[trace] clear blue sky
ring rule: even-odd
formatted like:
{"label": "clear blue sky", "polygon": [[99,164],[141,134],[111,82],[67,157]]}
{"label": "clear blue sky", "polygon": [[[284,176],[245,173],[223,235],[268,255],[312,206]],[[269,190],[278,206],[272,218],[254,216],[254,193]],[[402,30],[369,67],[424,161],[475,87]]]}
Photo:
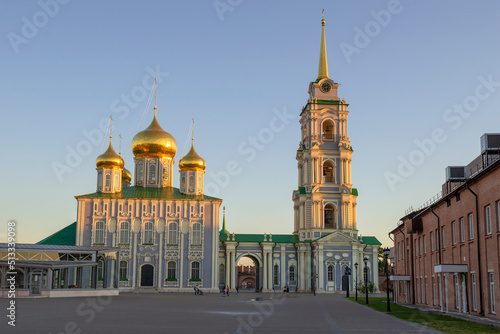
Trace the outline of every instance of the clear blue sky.
{"label": "clear blue sky", "polygon": [[[480,153],[479,137],[485,132],[500,132],[500,75],[499,62],[500,1],[400,1],[399,5],[387,1],[217,1],[194,1],[72,1],[54,6],[54,0],[35,1],[5,1],[0,4],[0,92],[2,164],[0,168],[0,240],[5,240],[8,219],[18,220],[18,242],[35,242],[76,220],[76,195],[94,192],[96,187],[95,159],[101,152],[101,142],[85,146],[85,131],[96,132],[102,119],[114,115],[114,146],[118,148],[118,132],[123,136],[122,154],[127,168],[133,171],[133,157],[130,146],[133,136],[148,124],[152,116],[151,107],[142,126],[140,122],[147,103],[143,87],[155,71],[162,80],[158,87],[159,122],[178,140],[177,162],[187,151],[186,145],[191,117],[196,121],[196,150],[207,162],[206,184],[217,184],[209,194],[222,198],[227,209],[228,230],[238,233],[291,233],[293,228],[292,192],[297,186],[296,150],[300,139],[298,116],[307,99],[307,85],[317,77],[321,28],[321,9],[325,8],[326,32],[330,77],[340,84],[339,95],[350,103],[348,130],[353,147],[352,180],[358,190],[358,227],[362,235],[376,235],[385,245],[389,245],[388,233],[409,206],[418,206],[442,189],[446,165],[465,165]],[[257,151],[255,157],[237,150],[250,148],[249,136],[256,136],[268,127],[276,111],[296,115]],[[58,178],[53,168],[54,163],[66,164],[68,149],[84,152],[67,173]],[[391,187],[386,179],[387,172],[397,176],[401,158],[415,161],[414,170],[404,175]],[[238,174],[230,177],[227,184],[215,183],[214,176],[226,170],[229,161],[238,163]],[[421,152],[415,141],[429,140],[435,128],[442,130],[438,140]],[[462,115],[453,110],[454,105],[464,106]]]}

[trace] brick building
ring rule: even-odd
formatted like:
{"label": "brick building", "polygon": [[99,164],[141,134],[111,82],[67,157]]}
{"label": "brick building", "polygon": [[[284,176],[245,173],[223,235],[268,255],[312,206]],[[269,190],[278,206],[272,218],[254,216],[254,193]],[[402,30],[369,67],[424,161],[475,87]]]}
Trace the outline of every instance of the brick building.
{"label": "brick building", "polygon": [[500,241],[500,134],[486,134],[481,137],[482,153],[467,166],[455,166],[446,168],[447,177],[440,193],[417,210],[409,209],[396,228],[389,233],[394,236],[395,262],[394,274],[391,278],[394,284],[395,300],[400,303],[409,303],[438,308],[442,311],[452,311],[475,314],[500,319],[500,313],[496,313],[496,307],[500,305],[500,261],[499,257]]}

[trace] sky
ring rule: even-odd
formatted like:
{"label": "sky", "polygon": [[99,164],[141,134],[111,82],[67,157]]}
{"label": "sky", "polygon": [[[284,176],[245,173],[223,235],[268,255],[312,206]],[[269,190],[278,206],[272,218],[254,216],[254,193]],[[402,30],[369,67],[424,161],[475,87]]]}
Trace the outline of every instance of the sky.
{"label": "sky", "polygon": [[[375,235],[386,247],[392,243],[388,235],[410,206],[416,208],[441,191],[446,166],[466,165],[480,154],[480,135],[500,132],[500,73],[499,64],[500,1],[256,1],[234,0],[198,1],[92,1],[44,0],[0,2],[0,41],[0,143],[2,151],[0,174],[0,241],[7,239],[7,221],[17,220],[17,242],[30,243],[38,241],[77,220],[76,195],[96,192],[95,158],[106,149],[106,126],[111,114],[113,118],[113,146],[118,150],[120,133],[123,139],[121,148],[126,168],[133,172],[132,137],[150,123],[153,111],[148,102],[153,76],[158,78],[157,97],[159,123],[177,140],[176,163],[188,150],[191,119],[195,119],[195,148],[206,161],[205,193],[223,199],[228,230],[237,233],[293,233],[292,191],[297,188],[297,162],[295,158],[300,138],[299,115],[307,100],[308,84],[317,78],[321,31],[321,12],[325,9],[327,50],[330,77],[340,84],[338,97],[345,98],[349,104],[348,132],[354,151],[352,158],[352,183],[359,191],[357,202],[357,225],[361,235]],[[179,186],[179,173],[174,172],[174,186]],[[269,132],[272,122],[280,126]]]}

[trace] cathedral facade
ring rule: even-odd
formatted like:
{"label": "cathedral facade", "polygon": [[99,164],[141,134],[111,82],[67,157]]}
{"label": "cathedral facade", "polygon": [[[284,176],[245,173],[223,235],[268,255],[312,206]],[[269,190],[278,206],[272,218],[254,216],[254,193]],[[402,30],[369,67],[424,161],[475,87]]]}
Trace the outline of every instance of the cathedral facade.
{"label": "cathedral facade", "polygon": [[[238,261],[245,256],[255,263],[255,291],[277,291],[289,286],[291,291],[306,291],[331,292],[354,289],[354,285],[364,281],[362,273],[366,267],[368,280],[378,287],[378,249],[380,242],[374,237],[361,237],[357,229],[356,210],[357,189],[351,185],[351,157],[353,152],[347,132],[348,103],[337,96],[338,84],[328,76],[324,20],[322,20],[322,30],[318,79],[309,84],[309,97],[301,112],[301,136],[296,156],[298,169],[298,186],[292,195],[294,211],[293,234],[238,234],[228,231],[224,214],[222,228],[219,223],[221,200],[204,194],[205,161],[196,153],[193,143],[190,152],[178,161],[180,189],[172,187],[175,166],[176,142],[172,135],[162,129],[156,118],[156,106],[151,124],[133,138],[134,176],[124,168],[124,161],[114,150],[110,139],[109,148],[96,159],[97,175],[97,188],[95,193],[77,196],[78,208],[76,231],[76,245],[113,247],[119,250],[119,288],[123,291],[150,289],[161,291],[192,291],[196,285],[205,291],[218,291],[224,287],[236,288],[238,283]],[[97,279],[101,281],[107,273],[105,267],[98,264]]]}

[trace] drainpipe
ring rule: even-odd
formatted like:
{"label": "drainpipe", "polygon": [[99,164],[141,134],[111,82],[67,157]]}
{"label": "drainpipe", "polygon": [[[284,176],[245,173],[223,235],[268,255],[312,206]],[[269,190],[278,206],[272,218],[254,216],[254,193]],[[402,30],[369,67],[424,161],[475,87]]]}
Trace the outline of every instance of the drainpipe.
{"label": "drainpipe", "polygon": [[[441,236],[440,219],[438,215],[433,211],[433,207],[431,205],[431,212],[436,216],[437,220],[438,230],[437,228],[438,233],[436,234],[437,240],[438,254],[439,264],[442,264],[441,254],[442,250],[440,244]],[[432,243],[432,240],[431,241]]]}
{"label": "drainpipe", "polygon": [[484,303],[483,294],[482,279],[481,252],[480,247],[479,224],[479,211],[478,198],[477,194],[470,189],[469,186],[468,182],[466,182],[466,186],[469,191],[475,196],[476,218],[476,237],[477,243],[478,263],[479,289],[480,291],[479,295],[480,299],[480,315],[484,317]]}
{"label": "drainpipe", "polygon": [[413,231],[412,231],[408,233],[410,234],[410,239],[411,257],[411,279],[412,289],[411,293],[412,297],[412,303],[410,304],[415,304],[415,286],[414,267],[414,256],[413,252],[414,248],[413,241]]}

